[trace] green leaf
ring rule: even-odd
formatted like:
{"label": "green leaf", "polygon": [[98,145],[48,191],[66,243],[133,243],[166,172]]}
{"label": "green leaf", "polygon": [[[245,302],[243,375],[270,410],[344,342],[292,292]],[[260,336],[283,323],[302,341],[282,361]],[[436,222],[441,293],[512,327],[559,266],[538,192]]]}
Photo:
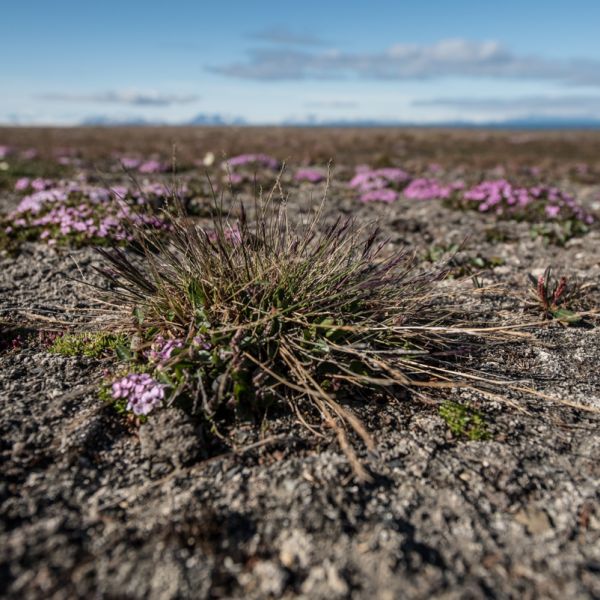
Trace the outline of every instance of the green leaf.
{"label": "green leaf", "polygon": [[208,363],[211,361],[211,354],[209,351],[205,350],[201,350],[196,352],[196,357],[198,361]]}
{"label": "green leaf", "polygon": [[483,268],[486,266],[483,258],[479,256],[477,256],[472,259],[472,263],[474,267],[475,266],[479,268]]}
{"label": "green leaf", "polygon": [[326,328],[330,328],[334,326],[335,325],[335,321],[332,317],[327,317],[322,320],[319,322],[320,327]]}
{"label": "green leaf", "polygon": [[315,351],[321,354],[328,354],[330,350],[329,346],[328,345],[323,339],[315,341],[314,346]]}
{"label": "green leaf", "polygon": [[571,324],[580,322],[582,319],[581,315],[572,311],[563,308],[559,308],[551,312],[554,319],[567,323]]}
{"label": "green leaf", "polygon": [[134,316],[136,319],[139,325],[142,325],[145,317],[144,310],[140,307],[136,307],[133,312]]}
{"label": "green leaf", "polygon": [[132,360],[133,354],[131,350],[127,345],[120,344],[115,347],[115,351],[119,359],[123,361],[128,361]]}

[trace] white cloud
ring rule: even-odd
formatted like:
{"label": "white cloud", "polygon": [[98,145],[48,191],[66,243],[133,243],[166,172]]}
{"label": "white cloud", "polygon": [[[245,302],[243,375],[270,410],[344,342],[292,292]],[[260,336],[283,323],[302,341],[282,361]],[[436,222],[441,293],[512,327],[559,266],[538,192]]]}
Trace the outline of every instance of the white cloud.
{"label": "white cloud", "polygon": [[200,96],[192,95],[187,95],[167,94],[156,92],[109,91],[105,92],[87,94],[67,93],[49,93],[41,95],[39,99],[64,102],[85,103],[102,103],[157,107],[178,104],[186,104],[194,102],[198,100]]}
{"label": "white cloud", "polygon": [[269,28],[249,35],[249,37],[265,42],[273,44],[300,46],[322,46],[326,43],[323,39],[310,33],[306,33],[296,32],[291,30],[285,26],[282,25]]}
{"label": "white cloud", "polygon": [[430,45],[397,44],[379,52],[367,53],[356,53],[333,50],[318,51],[264,48],[252,49],[246,61],[211,67],[213,72],[232,77],[262,80],[331,79],[354,77],[369,79],[394,80],[423,79],[450,76],[455,77],[517,79],[554,81],[582,85],[600,85],[600,61],[583,59],[561,60],[515,54],[497,41],[476,42],[458,38],[442,40]]}
{"label": "white cloud", "polygon": [[412,106],[418,107],[455,109],[462,112],[468,112],[477,111],[484,114],[519,115],[528,115],[535,114],[539,115],[600,117],[600,96],[552,95],[545,96],[537,95],[530,96],[520,96],[509,98],[482,98],[472,97],[438,98],[412,101]]}

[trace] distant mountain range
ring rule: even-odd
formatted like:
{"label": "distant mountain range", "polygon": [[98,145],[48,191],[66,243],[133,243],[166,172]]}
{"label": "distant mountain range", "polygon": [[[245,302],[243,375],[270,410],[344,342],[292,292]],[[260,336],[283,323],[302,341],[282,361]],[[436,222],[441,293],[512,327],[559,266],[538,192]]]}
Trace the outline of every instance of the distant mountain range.
{"label": "distant mountain range", "polygon": [[475,122],[463,120],[441,121],[433,123],[369,119],[345,120],[309,121],[305,123],[301,121],[288,121],[281,124],[288,126],[335,127],[410,127],[433,128],[499,129],[600,129],[600,118],[589,117],[575,118],[553,117],[542,117],[530,116],[496,121]]}
{"label": "distant mountain range", "polygon": [[[83,126],[158,126],[170,124],[160,120],[150,120],[136,117],[130,118],[126,117],[122,118],[116,118],[102,115],[88,117],[79,123]],[[246,121],[240,117],[232,118],[228,118],[218,114],[206,114],[202,113],[197,115],[188,121],[175,124],[178,125],[218,126],[235,125],[245,125]]]}
{"label": "distant mountain range", "polygon": [[[542,117],[528,116],[497,121],[475,122],[463,120],[443,121],[432,123],[425,123],[395,120],[363,119],[317,120],[313,118],[288,120],[278,123],[264,123],[267,125],[297,127],[404,127],[445,128],[500,129],[532,129],[539,130],[562,129],[600,129],[600,118],[590,117],[558,117],[546,116]],[[140,118],[113,118],[106,116],[100,115],[84,119],[79,125],[86,126],[155,126],[168,125],[163,121]],[[226,126],[231,125],[242,126],[249,125],[246,120],[240,117],[231,118],[218,114],[207,114],[201,113],[189,120],[175,124],[182,126]]]}

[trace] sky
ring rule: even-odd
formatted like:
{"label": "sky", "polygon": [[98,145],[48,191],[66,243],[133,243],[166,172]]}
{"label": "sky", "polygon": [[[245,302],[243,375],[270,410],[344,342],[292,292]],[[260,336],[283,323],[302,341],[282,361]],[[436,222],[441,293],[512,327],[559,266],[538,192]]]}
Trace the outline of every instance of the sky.
{"label": "sky", "polygon": [[58,0],[0,0],[0,123],[73,125],[83,122],[116,122],[136,120],[185,124],[199,115],[215,115],[227,122],[241,119],[251,124],[389,121],[420,123],[455,121],[488,122],[519,118],[600,118],[600,0],[497,0],[344,1],[234,0],[227,2],[130,0],[93,2]]}

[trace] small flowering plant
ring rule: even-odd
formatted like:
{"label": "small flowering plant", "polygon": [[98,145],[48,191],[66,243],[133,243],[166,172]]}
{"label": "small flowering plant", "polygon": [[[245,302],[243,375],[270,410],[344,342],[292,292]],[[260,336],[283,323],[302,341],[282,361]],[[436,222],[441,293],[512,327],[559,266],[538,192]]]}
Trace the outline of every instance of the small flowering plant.
{"label": "small flowering plant", "polygon": [[[22,241],[41,241],[51,245],[57,244],[78,246],[85,245],[103,245],[115,242],[124,243],[133,241],[132,225],[162,230],[169,227],[165,216],[157,213],[154,207],[160,193],[155,189],[141,189],[130,194],[124,186],[110,189],[73,181],[55,183],[44,180],[23,181],[17,182],[20,190],[28,192],[14,211],[4,218],[0,225],[4,238],[15,243]],[[152,197],[152,204],[147,198]]]}
{"label": "small flowering plant", "polygon": [[119,412],[128,412],[139,418],[143,419],[163,406],[167,403],[177,402],[181,405],[186,406],[186,398],[182,391],[185,387],[189,374],[190,361],[210,367],[212,345],[204,334],[193,335],[188,341],[181,338],[167,338],[160,334],[154,335],[153,330],[139,331],[148,340],[134,350],[132,342],[126,343],[127,338],[119,337],[120,344],[111,346],[115,356],[122,362],[117,371],[118,375],[106,378],[101,388],[101,397],[115,406]]}
{"label": "small flowering plant", "polygon": [[411,179],[408,173],[401,169],[388,167],[388,168],[371,169],[370,167],[364,166],[357,168],[356,173],[349,183],[349,187],[358,191],[362,202],[382,202],[391,203],[398,199],[400,190],[405,187]]}
{"label": "small flowering plant", "polygon": [[533,223],[532,233],[534,237],[541,236],[560,245],[570,238],[587,232],[589,227],[595,219],[581,207],[572,196],[556,187],[541,184],[530,186],[517,186],[505,179],[484,181],[466,190],[461,194],[455,194],[449,197],[451,206],[461,208],[472,208],[484,213],[491,213],[503,218],[527,221]]}
{"label": "small flowering plant", "polygon": [[258,154],[243,154],[232,157],[225,161],[224,166],[229,168],[236,169],[241,167],[260,168],[268,169],[276,171],[280,168],[281,164],[277,159],[266,154],[256,153]]}
{"label": "small flowering plant", "polygon": [[403,189],[403,196],[408,199],[413,200],[432,200],[437,199],[441,200],[450,198],[456,191],[460,190],[464,187],[464,183],[459,181],[449,184],[445,184],[435,179],[427,178],[418,178],[413,180]]}
{"label": "small flowering plant", "polygon": [[223,182],[226,186],[235,188],[262,178],[269,179],[281,168],[281,162],[275,158],[266,154],[260,153],[251,153],[234,156],[226,160],[221,164],[224,174]]}
{"label": "small flowering plant", "polygon": [[543,312],[544,318],[555,319],[564,324],[572,324],[579,323],[582,319],[581,315],[571,310],[572,307],[580,293],[580,286],[576,284],[570,284],[564,275],[558,279],[553,276],[551,267],[548,267],[541,276],[536,277],[530,274],[529,277],[532,287],[532,294],[535,301],[534,304],[540,307]]}
{"label": "small flowering plant", "polygon": [[156,158],[150,158],[144,159],[137,156],[125,155],[121,156],[117,155],[113,155],[113,158],[116,159],[116,165],[113,166],[113,170],[119,170],[124,169],[127,171],[136,171],[141,174],[154,174],[169,172],[169,165],[166,163]]}
{"label": "small flowering plant", "polygon": [[162,335],[158,335],[153,341],[150,349],[147,354],[149,361],[161,365],[168,361],[172,357],[173,351],[183,347],[184,343],[182,339],[165,339]]}
{"label": "small flowering plant", "polygon": [[134,373],[121,378],[112,383],[111,390],[111,394],[117,405],[122,405],[126,411],[131,412],[137,416],[146,416],[154,410],[160,407],[165,397],[165,385],[160,383],[154,379],[147,373],[137,374]]}
{"label": "small flowering plant", "polygon": [[464,192],[463,197],[465,201],[470,202],[481,212],[493,212],[500,216],[504,215],[527,220],[534,220],[542,218],[557,219],[564,219],[574,218],[586,224],[591,224],[594,220],[577,203],[573,197],[553,186],[539,185],[528,187],[515,186],[506,180],[505,179],[485,181]]}
{"label": "small flowering plant", "polygon": [[142,162],[137,168],[138,172],[142,174],[149,174],[162,173],[168,171],[168,165],[158,160],[154,159],[150,159]]}
{"label": "small flowering plant", "polygon": [[35,178],[25,177],[20,177],[15,183],[14,189],[18,192],[29,191],[37,192],[47,190],[55,186],[54,180],[40,177]]}
{"label": "small flowering plant", "polygon": [[306,167],[304,168],[298,169],[294,175],[294,180],[300,182],[306,182],[314,184],[322,182],[326,179],[326,175],[320,170]]}

